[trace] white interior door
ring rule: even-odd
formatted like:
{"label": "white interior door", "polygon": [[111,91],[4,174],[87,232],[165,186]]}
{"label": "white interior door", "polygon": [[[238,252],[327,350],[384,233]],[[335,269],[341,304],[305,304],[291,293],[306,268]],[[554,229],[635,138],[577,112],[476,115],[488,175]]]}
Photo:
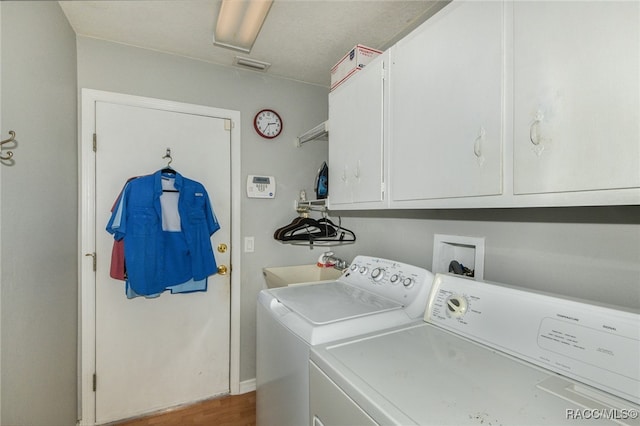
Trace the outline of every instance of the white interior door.
{"label": "white interior door", "polygon": [[167,148],[171,148],[172,167],[184,176],[202,183],[208,192],[214,212],[221,227],[211,238],[217,264],[230,266],[230,250],[223,252],[217,249],[219,244],[230,246],[230,133],[225,119],[107,102],[96,102],[95,117],[97,139],[95,196],[96,202],[96,234],[95,239],[97,259],[95,298],[95,369],[96,373],[95,414],[96,423],[105,423],[207,398],[229,392],[230,276],[217,274],[209,277],[207,291],[182,294],[163,293],[159,298],[147,299],[142,297],[127,299],[123,282],[110,278],[109,271],[113,238],[105,230],[113,203],[128,178],[152,173],[166,166],[167,160],[162,159]]}

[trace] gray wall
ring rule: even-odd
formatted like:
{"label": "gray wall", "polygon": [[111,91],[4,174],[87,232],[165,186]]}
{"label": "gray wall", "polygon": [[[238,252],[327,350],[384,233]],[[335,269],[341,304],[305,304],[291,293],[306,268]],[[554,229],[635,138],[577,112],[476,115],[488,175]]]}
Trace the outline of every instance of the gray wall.
{"label": "gray wall", "polygon": [[[315,173],[327,156],[327,142],[323,141],[308,143],[299,148],[294,145],[294,137],[327,119],[327,89],[297,82],[270,77],[264,74],[215,65],[185,58],[84,37],[78,37],[78,87],[110,91],[230,109],[241,111],[242,154],[242,189],[247,174],[265,174],[275,176],[277,183],[277,196],[271,200],[242,198],[242,211],[232,219],[241,221],[242,236],[255,236],[255,253],[242,253],[241,286],[241,355],[240,380],[255,378],[255,300],[264,283],[261,270],[263,266],[315,262],[320,253],[299,247],[283,246],[273,240],[273,230],[289,222],[295,217],[294,203],[300,189],[305,189],[311,196]],[[253,117],[261,108],[274,108],[281,114],[284,123],[282,135],[271,141],[258,137],[253,129]],[[174,163],[178,168],[180,159],[174,158]],[[242,250],[241,246],[232,250]]]}
{"label": "gray wall", "polygon": [[461,235],[485,238],[485,280],[501,282],[593,301],[640,310],[640,206],[609,207],[544,208],[465,210],[429,210],[374,212],[343,212],[343,221],[358,234],[358,245],[335,248],[334,252],[348,258],[360,253],[400,260],[432,269],[433,234]]}
{"label": "gray wall", "polygon": [[72,425],[76,419],[77,271],[77,161],[76,56],[75,35],[56,2],[8,2],[2,1],[2,68],[1,73],[2,95],[2,139],[6,138],[8,130],[17,131],[18,147],[14,149],[15,165],[0,165],[2,176],[2,210],[1,343],[2,425]]}

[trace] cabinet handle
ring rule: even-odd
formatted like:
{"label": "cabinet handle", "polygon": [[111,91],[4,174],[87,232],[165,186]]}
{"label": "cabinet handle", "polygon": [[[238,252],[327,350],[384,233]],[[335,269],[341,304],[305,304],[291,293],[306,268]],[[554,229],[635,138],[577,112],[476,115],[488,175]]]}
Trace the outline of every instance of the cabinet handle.
{"label": "cabinet handle", "polygon": [[354,177],[358,179],[360,178],[360,160],[358,160],[356,168],[354,172]]}
{"label": "cabinet handle", "polygon": [[539,122],[540,124],[543,118],[543,114],[539,111],[538,111],[535,117],[530,126],[530,140],[533,145],[537,146],[540,144],[539,129]]}
{"label": "cabinet handle", "polygon": [[543,113],[540,111],[538,111],[535,117],[530,126],[529,132],[530,140],[533,145],[532,149],[535,154],[540,157],[545,148],[542,143],[543,139],[540,133],[540,124],[544,117]]}
{"label": "cabinet handle", "polygon": [[341,180],[346,183],[347,181],[347,167],[345,164],[343,171],[343,175],[341,176]]}
{"label": "cabinet handle", "polygon": [[484,162],[484,157],[482,153],[482,146],[485,139],[486,132],[484,128],[482,127],[481,127],[477,137],[476,138],[474,142],[474,154],[476,157],[479,167],[480,165],[481,167]]}
{"label": "cabinet handle", "polygon": [[482,156],[482,143],[484,140],[486,132],[484,128],[482,127],[481,127],[477,137],[474,142],[474,152],[475,156],[479,158],[480,157]]}

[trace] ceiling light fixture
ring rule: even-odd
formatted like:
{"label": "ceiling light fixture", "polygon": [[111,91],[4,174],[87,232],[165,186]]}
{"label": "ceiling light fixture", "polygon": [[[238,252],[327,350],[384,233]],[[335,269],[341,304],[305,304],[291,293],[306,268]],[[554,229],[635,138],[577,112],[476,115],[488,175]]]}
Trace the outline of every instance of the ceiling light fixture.
{"label": "ceiling light fixture", "polygon": [[214,45],[232,49],[248,53],[250,52],[272,4],[273,0],[222,0],[219,12],[213,40]]}

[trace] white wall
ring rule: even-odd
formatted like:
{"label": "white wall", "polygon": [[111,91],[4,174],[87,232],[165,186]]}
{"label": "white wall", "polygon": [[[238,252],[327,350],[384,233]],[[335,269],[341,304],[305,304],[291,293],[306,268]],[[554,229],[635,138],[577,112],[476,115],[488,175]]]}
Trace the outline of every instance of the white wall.
{"label": "white wall", "polygon": [[[241,345],[240,380],[249,380],[255,377],[255,299],[265,283],[261,271],[263,266],[315,262],[320,252],[298,247],[284,247],[273,240],[273,230],[291,221],[296,214],[293,205],[300,189],[305,189],[311,195],[315,174],[320,165],[327,157],[327,142],[310,142],[299,148],[294,146],[294,138],[327,118],[327,88],[272,77],[261,73],[220,66],[181,57],[84,37],[78,37],[78,87],[110,91],[210,106],[241,111],[242,121],[242,178],[246,179],[247,174],[264,174],[276,176],[277,194],[274,200],[248,199],[243,193],[242,210],[233,220],[241,220],[242,236],[255,236],[255,252],[242,254],[241,289]],[[253,117],[261,108],[272,108],[279,112],[284,122],[282,135],[271,141],[258,137],[253,129]],[[179,169],[181,160],[175,157],[172,165]],[[232,250],[242,250],[241,246]]]}
{"label": "white wall", "polygon": [[2,95],[2,139],[6,138],[8,130],[16,130],[18,145],[14,150],[15,165],[0,165],[2,176],[2,250],[1,343],[2,425],[70,425],[76,422],[77,265],[77,230],[76,59],[75,36],[57,2],[43,1],[18,2],[6,1],[2,3],[2,66],[1,73]]}

